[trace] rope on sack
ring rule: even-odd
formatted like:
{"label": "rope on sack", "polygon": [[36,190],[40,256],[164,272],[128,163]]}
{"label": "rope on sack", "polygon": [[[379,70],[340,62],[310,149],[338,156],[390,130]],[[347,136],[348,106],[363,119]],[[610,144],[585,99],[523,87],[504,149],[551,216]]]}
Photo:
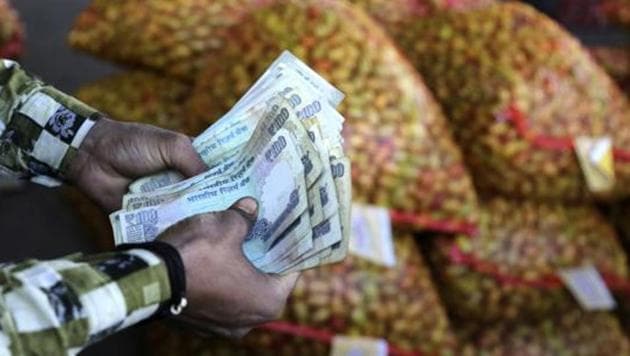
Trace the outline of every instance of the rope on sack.
{"label": "rope on sack", "polygon": [[[524,139],[528,141],[533,145],[543,149],[559,151],[571,151],[575,150],[573,138],[567,137],[554,137],[536,133],[532,131],[525,116],[521,110],[517,108],[515,104],[511,104],[505,112],[505,119],[513,123],[518,134]],[[617,148],[613,148],[613,156],[615,160],[622,162],[630,162],[630,151]]]}
{"label": "rope on sack", "polygon": [[[312,340],[313,340],[328,344],[332,343],[332,341],[335,335],[327,330],[323,330],[303,325],[299,325],[283,321],[274,321],[262,325],[258,328],[270,331],[297,336]],[[419,351],[406,351],[388,343],[388,354],[394,356],[421,356],[424,354]]]}
{"label": "rope on sack", "polygon": [[[525,279],[519,276],[508,275],[499,271],[498,265],[490,262],[481,260],[470,253],[465,253],[454,243],[449,252],[449,258],[452,263],[469,267],[479,273],[489,275],[501,283],[508,285],[512,285],[546,289],[562,288],[564,284],[561,278],[554,274],[547,275],[535,280]],[[604,272],[600,272],[604,281],[609,288],[615,291],[623,293],[630,296],[630,282],[612,273]]]}
{"label": "rope on sack", "polygon": [[438,232],[451,233],[460,233],[473,236],[477,235],[478,231],[476,224],[466,221],[458,220],[436,219],[428,215],[422,214],[404,212],[390,209],[389,211],[392,222],[403,225],[417,225],[425,227],[426,229]]}

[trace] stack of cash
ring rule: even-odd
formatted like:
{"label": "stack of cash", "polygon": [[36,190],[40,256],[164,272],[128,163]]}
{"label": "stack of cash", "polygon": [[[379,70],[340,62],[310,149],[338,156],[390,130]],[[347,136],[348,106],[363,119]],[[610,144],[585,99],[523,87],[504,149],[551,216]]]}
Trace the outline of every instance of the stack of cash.
{"label": "stack of cash", "polygon": [[343,152],[341,131],[344,119],[334,108],[343,100],[343,94],[289,52],[284,52],[267,70],[229,112],[195,139],[193,145],[209,168],[206,172],[186,180],[176,172],[167,172],[143,178],[130,185],[129,192],[124,196],[122,209],[110,215],[116,244],[152,241],[168,227],[196,214],[226,210],[241,198],[252,197],[258,202],[258,217],[243,245],[245,256],[260,270],[270,273],[287,273],[339,261],[345,257],[348,243],[351,193],[350,162]]}

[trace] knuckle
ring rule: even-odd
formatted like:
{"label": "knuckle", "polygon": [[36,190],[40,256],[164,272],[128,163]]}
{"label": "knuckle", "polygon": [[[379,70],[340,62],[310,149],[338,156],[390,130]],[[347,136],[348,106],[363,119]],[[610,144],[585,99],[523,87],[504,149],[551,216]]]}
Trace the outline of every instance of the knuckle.
{"label": "knuckle", "polygon": [[170,136],[171,136],[169,139],[173,148],[179,151],[182,150],[188,150],[191,145],[190,139],[185,135],[180,133],[174,132],[169,132]]}

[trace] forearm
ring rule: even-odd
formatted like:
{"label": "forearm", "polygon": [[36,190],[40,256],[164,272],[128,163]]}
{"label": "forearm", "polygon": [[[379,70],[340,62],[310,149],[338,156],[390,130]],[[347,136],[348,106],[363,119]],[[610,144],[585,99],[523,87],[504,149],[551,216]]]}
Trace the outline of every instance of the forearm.
{"label": "forearm", "polygon": [[154,314],[161,303],[172,298],[167,270],[161,259],[151,252],[139,248],[127,251],[44,261],[31,260],[18,264],[6,265],[0,269],[0,354],[27,355],[61,355],[74,354],[89,344],[147,318]]}
{"label": "forearm", "polygon": [[63,178],[77,152],[79,146],[99,115],[94,109],[36,79],[20,68],[17,63],[0,59],[0,174],[21,178],[35,178],[40,181],[44,177]]}

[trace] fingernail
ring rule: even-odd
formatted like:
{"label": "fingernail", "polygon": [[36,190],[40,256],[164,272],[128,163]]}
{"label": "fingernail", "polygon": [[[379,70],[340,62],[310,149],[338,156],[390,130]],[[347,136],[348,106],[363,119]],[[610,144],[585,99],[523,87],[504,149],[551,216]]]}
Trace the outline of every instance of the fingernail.
{"label": "fingernail", "polygon": [[255,216],[257,213],[258,204],[255,199],[253,199],[248,197],[240,200],[236,203],[235,202],[234,207],[239,209],[249,215]]}

